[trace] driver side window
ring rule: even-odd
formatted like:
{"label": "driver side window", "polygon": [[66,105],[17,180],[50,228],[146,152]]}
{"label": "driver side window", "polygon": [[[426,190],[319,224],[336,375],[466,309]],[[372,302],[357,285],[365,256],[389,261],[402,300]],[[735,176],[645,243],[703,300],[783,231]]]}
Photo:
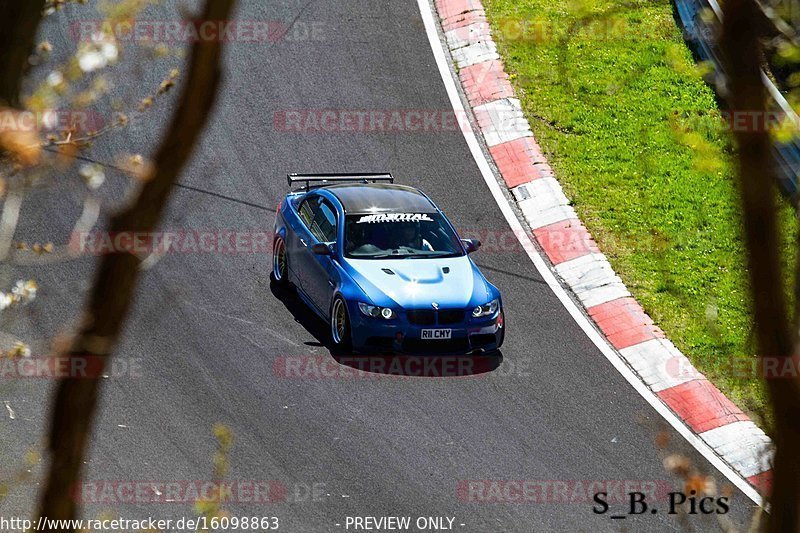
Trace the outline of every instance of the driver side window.
{"label": "driver side window", "polygon": [[321,242],[335,242],[337,233],[337,222],[336,211],[332,205],[325,199],[321,199],[319,206],[311,226],[311,233]]}
{"label": "driver side window", "polygon": [[314,219],[319,209],[320,200],[321,200],[319,196],[313,196],[302,201],[299,210],[300,217],[310,231],[311,230]]}

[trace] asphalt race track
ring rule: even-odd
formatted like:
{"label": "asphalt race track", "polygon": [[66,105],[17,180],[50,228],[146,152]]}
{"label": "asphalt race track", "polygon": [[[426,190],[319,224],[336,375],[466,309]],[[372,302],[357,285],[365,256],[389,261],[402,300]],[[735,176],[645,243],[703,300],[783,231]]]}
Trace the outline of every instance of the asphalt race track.
{"label": "asphalt race track", "polygon": [[[454,516],[453,530],[468,532],[521,531],[681,531],[680,522],[658,501],[659,513],[612,520],[610,514],[626,512],[626,503],[615,503],[607,515],[594,515],[592,501],[493,503],[466,500],[457,490],[464,480],[533,480],[569,483],[596,481],[660,482],[672,479],[661,464],[666,453],[685,453],[701,471],[712,470],[707,462],[666,425],[590,342],[548,288],[524,252],[514,246],[487,246],[472,257],[504,295],[508,331],[501,366],[491,373],[455,378],[283,376],[277,369],[284,357],[331,359],[324,336],[325,327],[292,299],[279,300],[270,287],[271,256],[267,253],[169,253],[143,276],[136,305],[117,353],[119,362],[135,362],[142,370],[107,379],[85,478],[93,482],[208,480],[212,473],[215,422],[229,425],[235,438],[227,480],[268,480],[287,491],[271,503],[235,502],[225,506],[233,516],[279,516],[283,532],[344,531],[347,516]],[[392,172],[399,182],[421,187],[442,207],[459,229],[487,239],[510,232],[481,176],[460,131],[402,132],[291,132],[281,126],[280,114],[288,110],[430,110],[447,112],[451,109],[415,1],[241,1],[237,14],[241,20],[296,22],[293,28],[317,28],[315,39],[291,32],[276,43],[229,42],[226,51],[226,78],[213,119],[177,189],[162,227],[169,231],[189,230],[270,232],[288,172]],[[40,294],[28,313],[7,328],[29,339],[44,338],[76,321],[95,261],[91,258],[61,265],[4,269],[3,285],[28,276],[39,280]],[[1,392],[16,414],[13,420],[0,412],[0,440],[4,465],[20,463],[26,448],[41,443],[51,383],[47,380],[0,381]],[[19,235],[29,241],[66,240],[80,209],[71,185],[36,193],[27,199]],[[152,152],[177,92],[124,132],[106,137],[87,154],[95,160],[112,163],[118,153]],[[135,101],[145,96],[181,59],[167,58],[136,68],[129,65],[110,71],[115,95]],[[85,518],[109,509],[126,518],[195,516],[192,503],[147,503],[87,504]],[[41,33],[57,50],[75,49],[69,23],[92,14],[86,7],[70,6],[46,21]],[[36,485],[13,491],[2,514],[31,514]],[[753,510],[753,502],[734,489],[728,517],[742,528]],[[149,9],[147,18],[173,20],[179,17],[176,2]],[[716,516],[689,518],[696,530],[714,530]],[[672,437],[668,452],[657,448],[655,441],[661,431]],[[123,180],[109,171],[109,191],[118,190]],[[726,481],[711,471],[721,488]]]}

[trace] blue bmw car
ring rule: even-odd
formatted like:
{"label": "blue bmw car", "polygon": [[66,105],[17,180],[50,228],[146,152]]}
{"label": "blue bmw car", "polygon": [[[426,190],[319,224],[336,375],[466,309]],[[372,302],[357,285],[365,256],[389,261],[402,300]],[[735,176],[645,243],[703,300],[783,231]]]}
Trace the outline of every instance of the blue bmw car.
{"label": "blue bmw car", "polygon": [[277,207],[272,276],[275,283],[294,286],[300,298],[329,325],[332,347],[338,352],[432,354],[474,354],[495,352],[502,345],[505,333],[504,314],[500,292],[484,276],[468,255],[480,247],[480,241],[460,239],[452,225],[430,198],[416,188],[395,184],[390,174],[328,175],[305,175],[291,174],[287,177],[290,188],[299,187],[288,194]]}

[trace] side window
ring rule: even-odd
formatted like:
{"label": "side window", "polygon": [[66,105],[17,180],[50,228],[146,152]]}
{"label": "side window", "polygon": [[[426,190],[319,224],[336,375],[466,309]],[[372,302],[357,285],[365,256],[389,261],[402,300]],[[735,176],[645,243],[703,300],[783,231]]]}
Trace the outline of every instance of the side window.
{"label": "side window", "polygon": [[336,212],[329,202],[323,199],[320,204],[313,223],[311,230],[315,237],[321,242],[331,242],[336,241]]}
{"label": "side window", "polygon": [[319,208],[320,196],[313,196],[302,201],[299,210],[300,217],[307,227],[311,230],[314,218]]}

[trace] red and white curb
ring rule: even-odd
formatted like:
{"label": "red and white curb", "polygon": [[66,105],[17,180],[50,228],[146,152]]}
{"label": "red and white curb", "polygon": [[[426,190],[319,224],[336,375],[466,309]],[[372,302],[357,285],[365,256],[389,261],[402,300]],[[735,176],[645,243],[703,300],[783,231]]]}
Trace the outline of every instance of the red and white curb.
{"label": "red and white curb", "polygon": [[443,32],[465,96],[474,114],[480,133],[499,172],[516,201],[536,240],[550,261],[553,270],[578,298],[590,318],[619,356],[648,388],[713,452],[761,493],[770,492],[772,444],[766,434],[699,372],[665,336],[631,295],[578,218],[535,139],[510,82],[491,36],[485,12],[479,0],[434,0]]}

